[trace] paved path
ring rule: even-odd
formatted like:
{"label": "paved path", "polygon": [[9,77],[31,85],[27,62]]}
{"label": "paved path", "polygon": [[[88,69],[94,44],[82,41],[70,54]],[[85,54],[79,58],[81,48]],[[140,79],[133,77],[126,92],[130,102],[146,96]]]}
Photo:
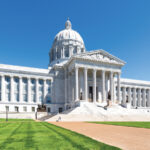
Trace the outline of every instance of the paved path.
{"label": "paved path", "polygon": [[150,129],[139,128],[129,127],[118,126],[110,125],[95,124],[91,123],[79,122],[50,122],[58,126],[60,126],[85,135],[104,143],[118,147],[125,150],[150,150]]}

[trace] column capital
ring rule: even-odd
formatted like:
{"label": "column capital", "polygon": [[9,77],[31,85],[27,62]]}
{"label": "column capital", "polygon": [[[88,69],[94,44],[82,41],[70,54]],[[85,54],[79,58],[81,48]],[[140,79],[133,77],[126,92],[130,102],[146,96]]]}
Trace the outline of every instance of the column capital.
{"label": "column capital", "polygon": [[79,69],[79,66],[75,66],[75,69]]}
{"label": "column capital", "polygon": [[94,68],[93,71],[95,74],[97,71],[97,69]]}
{"label": "column capital", "polygon": [[6,75],[2,74],[1,73],[0,77],[4,77]]}
{"label": "column capital", "polygon": [[105,73],[107,71],[103,69],[102,68],[102,73]]}
{"label": "column capital", "polygon": [[122,72],[117,72],[117,76],[118,74],[120,77],[121,73]]}
{"label": "column capital", "polygon": [[31,78],[32,77],[27,77],[27,80],[30,80]]}
{"label": "column capital", "polygon": [[22,79],[22,76],[18,76],[19,79]]}
{"label": "column capital", "polygon": [[89,69],[86,67],[84,67],[84,70],[87,71]]}

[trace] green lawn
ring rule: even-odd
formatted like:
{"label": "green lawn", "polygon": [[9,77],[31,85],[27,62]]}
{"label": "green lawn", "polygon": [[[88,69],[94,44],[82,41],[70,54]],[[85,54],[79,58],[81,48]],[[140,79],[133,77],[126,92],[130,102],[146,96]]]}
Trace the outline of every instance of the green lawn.
{"label": "green lawn", "polygon": [[28,120],[27,121],[23,120],[19,121],[20,120],[10,120],[6,122],[2,119],[1,118],[0,127],[0,150],[32,150],[62,150],[76,150],[74,149],[83,150],[111,150],[115,150],[119,149],[96,141],[92,139],[87,137],[60,127],[50,124],[46,122],[36,122]]}
{"label": "green lawn", "polygon": [[[22,122],[26,121],[24,122],[28,121],[26,122],[31,121],[35,121],[31,119],[8,119],[8,122],[17,122],[17,121],[21,122],[24,121]],[[2,122],[6,122],[6,119],[0,118],[0,124]]]}
{"label": "green lawn", "polygon": [[89,122],[91,123],[104,124],[112,125],[125,126],[132,127],[145,128],[150,128],[150,122],[109,122],[105,121],[107,122]]}

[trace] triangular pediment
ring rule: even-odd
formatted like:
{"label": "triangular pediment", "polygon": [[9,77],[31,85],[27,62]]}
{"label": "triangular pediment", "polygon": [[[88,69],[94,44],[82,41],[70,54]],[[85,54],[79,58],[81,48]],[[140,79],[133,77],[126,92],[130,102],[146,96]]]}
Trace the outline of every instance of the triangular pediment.
{"label": "triangular pediment", "polygon": [[97,50],[93,51],[87,52],[81,54],[75,55],[74,58],[82,59],[85,60],[96,61],[105,63],[114,64],[122,65],[122,67],[125,63],[125,62],[114,56],[103,50]]}

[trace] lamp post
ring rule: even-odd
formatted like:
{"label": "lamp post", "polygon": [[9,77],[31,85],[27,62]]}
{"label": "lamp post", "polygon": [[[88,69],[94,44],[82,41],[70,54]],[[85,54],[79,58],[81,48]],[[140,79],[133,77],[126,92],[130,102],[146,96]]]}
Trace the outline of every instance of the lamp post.
{"label": "lamp post", "polygon": [[6,105],[6,121],[8,121],[8,107]]}

